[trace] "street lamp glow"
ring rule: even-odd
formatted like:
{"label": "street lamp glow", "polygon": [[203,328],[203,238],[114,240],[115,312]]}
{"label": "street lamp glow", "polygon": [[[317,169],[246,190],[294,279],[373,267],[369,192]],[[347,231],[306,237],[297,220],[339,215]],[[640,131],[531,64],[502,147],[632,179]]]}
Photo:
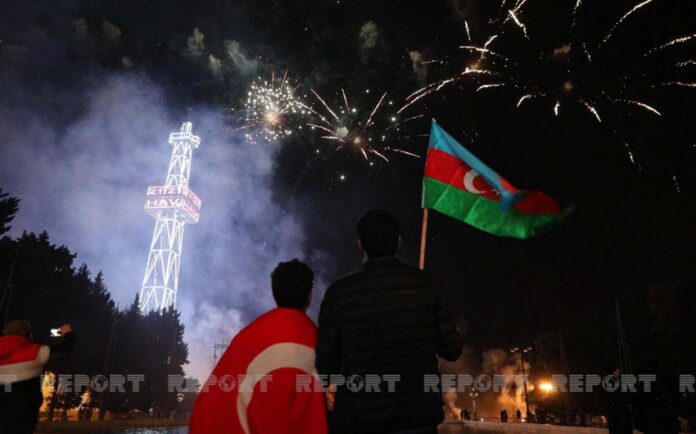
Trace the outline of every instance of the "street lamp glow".
{"label": "street lamp glow", "polygon": [[542,382],[544,383],[540,383],[539,386],[540,390],[548,394],[554,390],[554,387],[552,383],[548,382]]}

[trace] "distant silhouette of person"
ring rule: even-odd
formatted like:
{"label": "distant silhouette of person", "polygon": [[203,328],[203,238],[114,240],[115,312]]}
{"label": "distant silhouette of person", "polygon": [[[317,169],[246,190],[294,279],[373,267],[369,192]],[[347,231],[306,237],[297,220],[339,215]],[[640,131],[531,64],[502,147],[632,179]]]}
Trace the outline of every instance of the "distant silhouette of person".
{"label": "distant silhouette of person", "polygon": [[506,409],[503,409],[500,413],[500,421],[505,423],[508,422],[508,414]]}
{"label": "distant silhouette of person", "polygon": [[521,410],[519,409],[517,409],[516,412],[516,420],[519,424],[521,422],[522,418]]}
{"label": "distant silhouette of person", "polygon": [[327,289],[322,302],[318,320],[317,369],[320,375],[333,375],[338,378],[359,378],[362,382],[366,374],[398,376],[399,380],[392,387],[385,381],[378,383],[381,392],[368,392],[359,387],[351,389],[348,384],[337,384],[331,429],[332,434],[403,433],[436,433],[436,427],[444,419],[442,393],[424,383],[428,377],[438,379],[438,355],[445,360],[454,361],[461,355],[461,341],[452,317],[438,287],[434,285],[424,272],[400,261],[396,254],[401,242],[400,225],[393,215],[383,210],[373,210],[364,215],[357,224],[358,245],[366,258],[362,268],[338,280]]}
{"label": "distant silhouette of person", "polygon": [[468,409],[464,409],[462,413],[462,419],[465,420],[470,420],[471,418],[471,417],[470,413]]}
{"label": "distant silhouette of person", "polygon": [[677,411],[679,396],[679,388],[677,376],[667,370],[657,361],[653,361],[643,370],[642,375],[654,375],[655,380],[649,385],[645,382],[639,384],[639,391],[636,410],[637,428],[645,434],[676,434],[680,432],[681,428]]}
{"label": "distant silhouette of person", "polygon": [[529,423],[535,423],[536,419],[536,416],[530,411],[528,411],[526,415],[526,422]]}
{"label": "distant silhouette of person", "polygon": [[[606,386],[601,388],[606,414],[609,434],[632,434],[633,430],[633,426],[630,408],[630,403],[628,395],[621,390],[621,372],[619,368],[615,367],[609,369],[609,375],[605,377]],[[609,391],[608,388],[616,391]]]}
{"label": "distant silhouette of person", "polygon": [[7,323],[0,338],[0,434],[29,434],[33,433],[38,420],[38,413],[43,401],[41,386],[41,377],[46,363],[55,358],[69,353],[74,348],[75,336],[70,325],[66,324],[58,328],[58,336],[53,338],[51,345],[40,345],[33,342],[33,334],[31,325],[27,321],[15,320]]}

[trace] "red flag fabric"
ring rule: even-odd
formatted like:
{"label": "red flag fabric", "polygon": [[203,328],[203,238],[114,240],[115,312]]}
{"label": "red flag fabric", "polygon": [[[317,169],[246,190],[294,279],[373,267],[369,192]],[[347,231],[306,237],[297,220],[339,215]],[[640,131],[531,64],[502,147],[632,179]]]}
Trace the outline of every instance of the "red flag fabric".
{"label": "red flag fabric", "polygon": [[315,366],[316,326],[304,313],[296,309],[276,308],[259,317],[240,332],[232,341],[216,366],[207,382],[203,385],[195,403],[189,426],[189,434],[327,434],[324,397],[316,376]]}
{"label": "red flag fabric", "polygon": [[50,353],[50,348],[33,343],[30,339],[24,337],[9,335],[4,336],[0,336],[0,385],[7,385],[16,382],[24,381],[41,375],[43,371],[43,366],[48,361]]}

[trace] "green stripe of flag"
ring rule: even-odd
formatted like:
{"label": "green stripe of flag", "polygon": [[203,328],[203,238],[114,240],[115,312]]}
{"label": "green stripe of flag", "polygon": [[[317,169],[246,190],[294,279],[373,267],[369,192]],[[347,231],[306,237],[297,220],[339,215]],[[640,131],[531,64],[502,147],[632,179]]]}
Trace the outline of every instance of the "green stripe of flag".
{"label": "green stripe of flag", "polygon": [[500,202],[454,187],[432,178],[424,177],[423,194],[423,207],[437,210],[442,213],[465,222],[486,232],[500,236],[526,239],[538,234],[550,226],[562,220],[564,214],[546,214],[536,215],[501,211]]}

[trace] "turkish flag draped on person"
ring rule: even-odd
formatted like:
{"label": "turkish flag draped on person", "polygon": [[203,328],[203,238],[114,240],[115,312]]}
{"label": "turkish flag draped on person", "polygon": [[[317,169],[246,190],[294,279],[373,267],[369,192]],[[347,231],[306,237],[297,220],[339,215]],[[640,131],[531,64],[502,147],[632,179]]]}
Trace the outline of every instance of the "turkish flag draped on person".
{"label": "turkish flag draped on person", "polygon": [[424,176],[422,206],[427,209],[434,209],[449,216],[465,222],[483,231],[500,236],[525,239],[533,236],[562,220],[568,211],[562,212],[557,202],[547,194],[537,191],[522,191],[517,189],[491,169],[453,138],[433,121],[431,131]]}
{"label": "turkish flag draped on person", "polygon": [[323,434],[327,432],[325,403],[315,368],[316,327],[302,311],[288,308],[276,308],[259,317],[237,335],[230,344],[199,393],[191,416],[189,434]]}

